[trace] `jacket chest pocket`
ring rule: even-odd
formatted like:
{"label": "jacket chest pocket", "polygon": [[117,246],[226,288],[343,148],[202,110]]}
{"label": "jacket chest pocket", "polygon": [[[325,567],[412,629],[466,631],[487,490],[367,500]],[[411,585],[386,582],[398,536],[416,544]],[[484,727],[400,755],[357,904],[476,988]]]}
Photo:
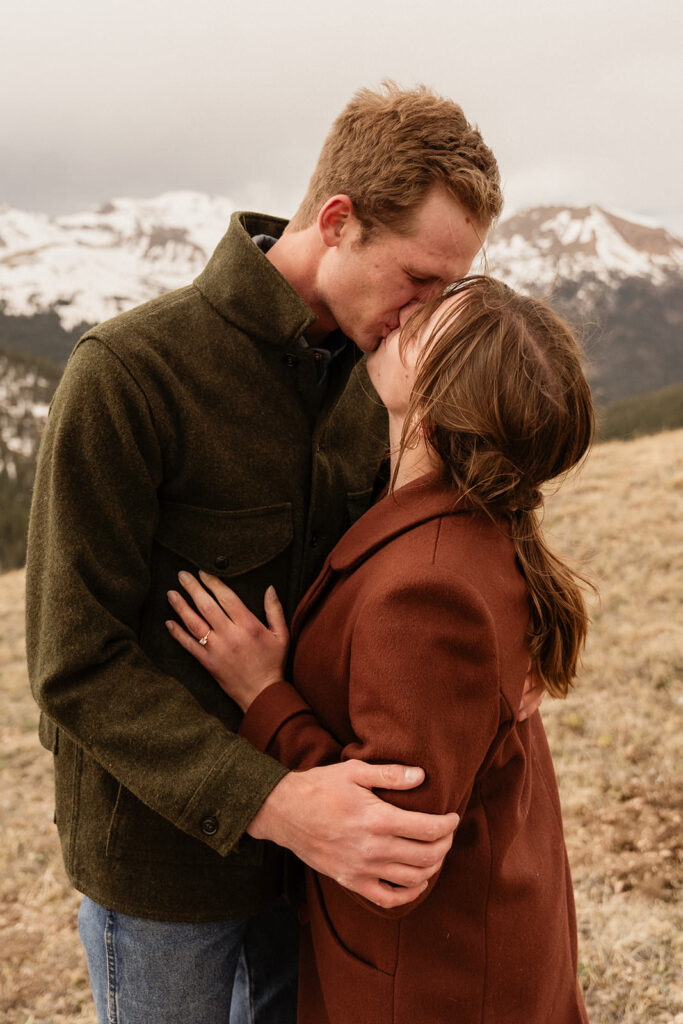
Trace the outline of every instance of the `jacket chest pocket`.
{"label": "jacket chest pocket", "polygon": [[158,543],[198,568],[222,577],[239,577],[272,561],[291,544],[293,533],[291,503],[241,510],[216,510],[163,501],[160,504],[160,520],[156,537]]}
{"label": "jacket chest pocket", "polygon": [[209,509],[163,500],[160,504],[160,518],[152,552],[152,575],[149,599],[145,606],[141,631],[141,644],[154,660],[183,665],[195,675],[199,667],[168,634],[163,623],[172,615],[166,596],[169,589],[180,589],[177,574],[181,569],[196,574],[200,569],[224,579],[254,614],[263,617],[263,599],[266,588],[271,584],[284,596],[290,567],[293,532],[291,503],[237,510]]}

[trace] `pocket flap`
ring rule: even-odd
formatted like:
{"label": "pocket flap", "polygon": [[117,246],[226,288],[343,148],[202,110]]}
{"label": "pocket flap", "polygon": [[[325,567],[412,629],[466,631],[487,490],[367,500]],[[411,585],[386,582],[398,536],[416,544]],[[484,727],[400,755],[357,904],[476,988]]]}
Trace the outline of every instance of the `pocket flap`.
{"label": "pocket flap", "polygon": [[197,567],[219,576],[233,577],[247,572],[271,561],[291,543],[293,538],[291,503],[239,510],[215,510],[161,500],[160,505],[160,519],[156,536],[157,542]]}

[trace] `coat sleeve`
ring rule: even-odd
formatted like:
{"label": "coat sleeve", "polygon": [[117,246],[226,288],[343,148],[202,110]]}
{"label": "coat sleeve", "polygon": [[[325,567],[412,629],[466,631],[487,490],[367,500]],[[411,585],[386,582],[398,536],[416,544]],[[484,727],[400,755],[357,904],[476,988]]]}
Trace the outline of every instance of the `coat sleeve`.
{"label": "coat sleeve", "polygon": [[[285,774],[284,768],[233,733],[201,707],[181,681],[155,667],[137,642],[141,613],[150,585],[150,552],[158,520],[157,491],[163,478],[163,448],[144,394],[121,360],[104,344],[93,338],[81,342],[72,356],[52,406],[41,445],[30,524],[27,566],[27,651],[32,690],[42,711],[106,770],[152,810],[223,855],[229,853],[272,788]],[[219,821],[218,833],[207,838],[200,823],[209,814]]]}
{"label": "coat sleeve", "polygon": [[407,809],[435,812],[457,811],[462,817],[478,771],[499,730],[500,698],[496,633],[490,610],[474,588],[432,564],[417,575],[371,594],[358,612],[352,635],[349,666],[349,718],[356,739],[343,747],[317,723],[309,707],[288,683],[277,683],[263,692],[247,711],[240,733],[293,769],[356,757],[371,762],[417,765],[426,769],[425,784],[407,792],[382,791],[382,797]]}

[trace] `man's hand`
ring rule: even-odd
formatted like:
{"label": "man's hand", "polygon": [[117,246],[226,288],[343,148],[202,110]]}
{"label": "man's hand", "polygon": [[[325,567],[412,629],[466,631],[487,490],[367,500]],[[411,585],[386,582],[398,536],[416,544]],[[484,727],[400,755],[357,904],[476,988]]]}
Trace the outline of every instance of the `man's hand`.
{"label": "man's hand", "polygon": [[413,788],[424,781],[424,770],[393,765],[373,765],[353,759],[341,764],[290,773],[274,788],[247,830],[253,837],[268,839],[288,848],[313,869],[335,879],[342,885],[386,909],[403,905],[417,898],[425,889],[428,881],[440,868],[460,819],[456,813],[437,815],[400,809],[384,801],[372,792],[373,788],[404,790]]}
{"label": "man's hand", "polygon": [[536,675],[531,664],[530,662],[525,682],[522,697],[517,715],[517,721],[522,722],[538,710],[543,699],[547,691]]}

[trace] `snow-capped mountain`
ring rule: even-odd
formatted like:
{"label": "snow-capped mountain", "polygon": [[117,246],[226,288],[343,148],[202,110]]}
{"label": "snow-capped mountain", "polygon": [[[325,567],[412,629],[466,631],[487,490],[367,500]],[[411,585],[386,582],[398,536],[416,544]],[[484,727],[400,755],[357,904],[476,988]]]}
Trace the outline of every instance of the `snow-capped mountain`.
{"label": "snow-capped mountain", "polygon": [[225,230],[234,206],[228,199],[190,192],[167,193],[151,200],[116,199],[91,212],[50,217],[0,206],[0,303],[4,303],[4,315],[25,318],[55,310],[62,328],[68,333],[82,324],[94,324],[169,290],[185,285],[201,270]]}
{"label": "snow-capped mountain", "polygon": [[546,297],[583,335],[594,394],[600,404],[653,390],[683,381],[683,241],[664,228],[596,206],[570,207],[549,206],[522,211],[503,219],[493,232],[487,250],[487,270],[522,291]]}
{"label": "snow-capped mountain", "polygon": [[[62,364],[82,329],[157,295],[188,283],[201,270],[225,230],[234,206],[228,199],[190,192],[168,193],[150,200],[116,199],[91,212],[53,217],[0,207],[0,346],[46,356]],[[571,207],[552,206],[528,209],[504,218],[493,232],[486,249],[486,268],[518,289],[548,296],[573,323],[592,325],[587,336],[593,385],[600,402],[683,381],[683,242],[665,229],[595,206]]]}
{"label": "snow-capped mountain", "polygon": [[487,249],[489,273],[501,276],[515,289],[551,292],[565,281],[593,280],[609,286],[629,278],[647,279],[655,286],[667,285],[672,276],[683,275],[683,242],[665,229],[594,206],[574,207],[545,206],[525,210],[504,218],[493,231]]}

